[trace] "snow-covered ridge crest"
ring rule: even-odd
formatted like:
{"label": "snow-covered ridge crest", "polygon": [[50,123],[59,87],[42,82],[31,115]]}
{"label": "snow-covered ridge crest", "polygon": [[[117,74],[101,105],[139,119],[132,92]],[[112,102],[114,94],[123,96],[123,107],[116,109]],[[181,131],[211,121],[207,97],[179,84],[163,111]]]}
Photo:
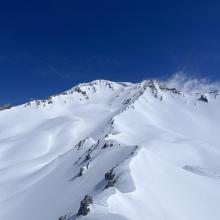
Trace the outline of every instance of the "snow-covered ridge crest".
{"label": "snow-covered ridge crest", "polygon": [[[220,218],[220,212],[218,206],[220,199],[219,177],[220,173],[220,147],[219,130],[220,118],[219,114],[220,98],[217,94],[182,92],[167,84],[153,80],[146,80],[140,83],[118,83],[101,80],[76,86],[64,93],[52,97],[45,102],[32,101],[29,105],[24,105],[0,112],[0,183],[0,219],[14,219],[15,215],[17,220],[36,220],[41,219],[56,220],[62,215],[70,220],[77,219],[99,220],[103,219],[132,220],[148,219],[155,220],[182,220],[182,218],[189,220],[216,220]],[[88,206],[90,210],[85,217],[78,216],[80,204],[87,194],[92,197]]]}
{"label": "snow-covered ridge crest", "polygon": [[[134,90],[138,93],[141,89],[142,92],[148,88],[151,88],[153,93],[157,93],[159,91],[170,91],[177,94],[191,94],[195,95],[195,94],[199,95],[204,94],[211,94],[216,96],[220,94],[218,89],[220,88],[219,83],[209,83],[208,80],[202,79],[201,80],[197,79],[188,79],[185,75],[181,74],[175,74],[172,78],[165,82],[157,80],[145,80],[139,83],[119,82],[115,82],[107,80],[95,80],[91,82],[87,83],[83,83],[79,84],[68,90],[59,94],[52,95],[45,99],[44,100],[40,99],[31,99],[28,103],[24,104],[26,108],[32,104],[37,106],[51,104],[56,100],[63,96],[70,96],[81,101],[83,100],[87,100],[96,93],[100,92],[104,89],[105,90],[119,91],[125,88],[130,88]],[[0,110],[11,109],[9,108],[3,106]]]}
{"label": "snow-covered ridge crest", "polygon": [[[104,89],[105,90],[119,91],[125,89],[130,89],[136,91],[136,93],[140,92],[144,92],[146,90],[150,88],[154,94],[159,92],[165,92],[169,91],[176,94],[182,95],[186,94],[199,95],[203,94],[204,95],[210,94],[216,96],[220,94],[219,89],[220,87],[218,83],[208,84],[208,81],[202,80],[187,80],[187,78],[176,74],[173,78],[165,82],[157,80],[144,80],[139,83],[119,82],[115,82],[107,80],[97,80],[87,83],[82,83],[78,85],[67,91],[57,95],[49,97],[48,101],[57,96],[63,95],[80,94],[83,99],[89,100],[90,97],[94,95],[94,93],[100,92]],[[179,79],[179,84],[177,83]],[[182,86],[181,88],[180,83]]]}
{"label": "snow-covered ridge crest", "polygon": [[[140,92],[144,92],[148,87],[152,89],[153,92],[157,92],[158,90],[178,92],[175,88],[171,88],[167,87],[166,83],[154,80],[145,80],[140,83],[135,83],[137,84],[126,82],[115,82],[107,80],[97,80],[87,83],[83,83],[79,84],[68,90],[59,94],[52,95],[50,96],[46,99],[29,99],[31,100],[23,105],[26,107],[33,105],[40,106],[44,106],[44,107],[49,104],[52,104],[57,100],[63,99],[65,104],[66,103],[65,96],[71,96],[73,100],[74,99],[79,101],[83,101],[91,99],[93,95],[97,96],[98,93],[102,93],[102,90],[119,91],[127,89],[134,90],[133,92],[139,93]],[[3,108],[0,110],[8,109],[10,108]]]}

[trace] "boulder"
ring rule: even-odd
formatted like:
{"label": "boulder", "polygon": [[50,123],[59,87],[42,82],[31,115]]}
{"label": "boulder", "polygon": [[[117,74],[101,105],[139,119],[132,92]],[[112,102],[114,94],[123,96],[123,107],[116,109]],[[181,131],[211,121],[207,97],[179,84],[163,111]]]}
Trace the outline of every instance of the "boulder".
{"label": "boulder", "polygon": [[115,168],[112,169],[105,174],[105,179],[107,182],[106,186],[105,184],[105,189],[110,188],[108,187],[113,187],[117,180],[117,178],[115,178],[115,174],[113,173],[114,169]]}
{"label": "boulder", "polygon": [[90,205],[93,203],[92,198],[91,196],[87,195],[86,195],[82,201],[81,201],[79,210],[78,211],[77,216],[82,216],[80,215],[85,216],[90,212]]}
{"label": "boulder", "polygon": [[113,174],[113,169],[112,169],[105,174],[105,179],[106,181],[113,180],[115,176],[114,172]]}
{"label": "boulder", "polygon": [[200,95],[202,96],[197,100],[200,101],[207,102],[208,104],[208,100],[207,97],[203,96],[205,95]]}

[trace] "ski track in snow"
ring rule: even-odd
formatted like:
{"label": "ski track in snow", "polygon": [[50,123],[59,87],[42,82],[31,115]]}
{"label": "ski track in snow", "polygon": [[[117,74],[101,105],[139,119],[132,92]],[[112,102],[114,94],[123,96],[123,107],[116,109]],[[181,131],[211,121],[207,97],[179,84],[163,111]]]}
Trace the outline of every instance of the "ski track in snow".
{"label": "ski track in snow", "polygon": [[[220,139],[219,135],[220,116],[219,112],[220,98],[216,93],[204,93],[209,102],[200,101],[201,94],[182,93],[163,84],[155,81],[144,81],[138,84],[124,83],[116,83],[104,80],[100,80],[85,84],[81,84],[62,94],[51,97],[47,100],[38,100],[0,112],[0,219],[33,220],[57,220],[59,216],[66,214],[68,220],[80,219],[97,220],[140,220],[144,219],[157,220],[220,220],[220,210],[218,206],[220,200]],[[87,194],[93,195],[93,203],[90,214],[82,218],[76,216],[81,200]],[[105,174],[112,169],[116,180],[114,187],[106,188]],[[83,168],[83,174],[79,176],[80,168]]]}

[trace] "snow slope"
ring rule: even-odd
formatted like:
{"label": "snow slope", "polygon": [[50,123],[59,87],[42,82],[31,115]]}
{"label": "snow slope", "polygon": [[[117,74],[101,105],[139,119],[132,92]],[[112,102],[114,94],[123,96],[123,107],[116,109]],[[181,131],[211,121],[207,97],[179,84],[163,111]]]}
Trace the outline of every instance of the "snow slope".
{"label": "snow slope", "polygon": [[[220,214],[220,158],[220,97],[218,92],[208,91],[202,94],[188,92],[184,93],[168,87],[165,83],[150,80],[135,84],[127,83],[118,83],[102,80],[98,80],[90,83],[81,84],[61,94],[50,97],[46,100],[34,100],[28,103],[0,112],[0,219],[15,220],[57,220],[59,216],[64,215],[69,219],[105,220],[140,220],[144,219],[157,220],[220,220]],[[86,194],[93,195],[93,204],[90,213],[84,217],[76,217],[81,200]],[[105,174],[111,170],[114,174],[115,186],[105,189],[108,182],[105,178]]]}

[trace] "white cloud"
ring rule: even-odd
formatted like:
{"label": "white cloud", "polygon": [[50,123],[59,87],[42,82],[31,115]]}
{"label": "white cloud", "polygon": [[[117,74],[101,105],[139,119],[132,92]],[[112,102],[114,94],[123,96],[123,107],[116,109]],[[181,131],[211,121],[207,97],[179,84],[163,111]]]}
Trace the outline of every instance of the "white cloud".
{"label": "white cloud", "polygon": [[166,86],[172,87],[184,92],[202,92],[219,91],[220,89],[220,82],[211,82],[209,79],[205,78],[198,78],[191,76],[190,76],[183,72],[180,72],[173,74],[170,79],[168,79],[166,83],[168,85]]}

